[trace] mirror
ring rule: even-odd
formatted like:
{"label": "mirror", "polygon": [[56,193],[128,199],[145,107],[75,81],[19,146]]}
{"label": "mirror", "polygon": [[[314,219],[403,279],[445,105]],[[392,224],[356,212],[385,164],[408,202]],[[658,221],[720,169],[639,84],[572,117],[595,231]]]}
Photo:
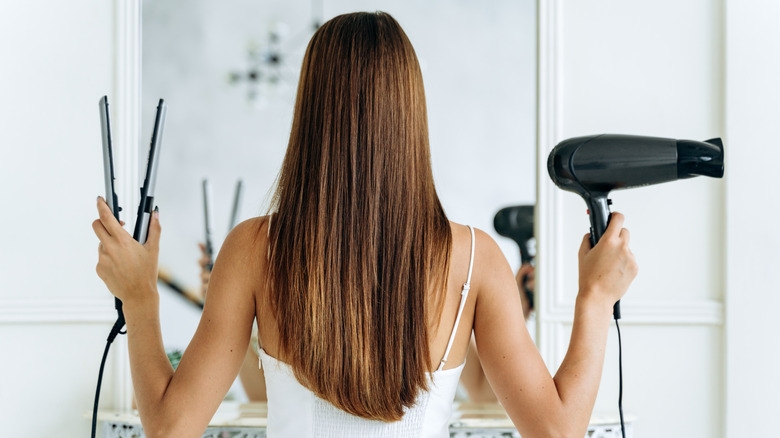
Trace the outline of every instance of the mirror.
{"label": "mirror", "polygon": [[[199,243],[205,239],[201,182],[206,177],[211,185],[212,237],[216,253],[229,228],[235,186],[240,179],[243,183],[238,221],[265,213],[272,187],[286,149],[301,59],[316,23],[342,13],[364,10],[383,10],[394,16],[404,29],[416,50],[425,83],[433,170],[439,196],[450,219],[482,229],[495,237],[515,271],[520,265],[520,252],[515,241],[497,234],[492,219],[502,207],[535,203],[536,97],[536,1],[497,0],[487,3],[446,0],[421,2],[410,0],[225,1],[219,2],[172,0],[164,2],[143,1],[142,106],[143,139],[149,138],[157,102],[162,96],[169,106],[160,158],[157,194],[163,228],[159,265],[181,289],[196,292],[200,286]],[[194,333],[201,310],[160,284],[162,329],[167,350],[184,349]],[[239,384],[233,386],[238,400],[244,397]],[[142,144],[140,161],[145,162],[146,146]]]}

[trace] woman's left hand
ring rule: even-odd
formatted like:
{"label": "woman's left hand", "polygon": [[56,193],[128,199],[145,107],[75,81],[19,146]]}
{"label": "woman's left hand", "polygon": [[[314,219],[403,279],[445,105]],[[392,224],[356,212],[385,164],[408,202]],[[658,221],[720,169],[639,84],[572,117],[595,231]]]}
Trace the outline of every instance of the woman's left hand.
{"label": "woman's left hand", "polygon": [[159,219],[159,213],[155,210],[150,220],[149,229],[146,243],[142,245],[135,240],[121,225],[114,216],[103,198],[99,196],[97,203],[99,218],[93,222],[92,227],[100,242],[98,250],[99,258],[96,270],[98,275],[104,282],[112,294],[121,300],[125,306],[137,304],[148,299],[156,296],[157,270],[159,247],[159,241],[161,230]]}

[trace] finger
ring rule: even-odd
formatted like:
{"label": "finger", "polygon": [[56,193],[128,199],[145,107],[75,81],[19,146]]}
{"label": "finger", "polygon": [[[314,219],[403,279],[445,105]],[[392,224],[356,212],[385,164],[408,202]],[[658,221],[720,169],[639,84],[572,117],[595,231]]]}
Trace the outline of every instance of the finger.
{"label": "finger", "polygon": [[613,238],[619,236],[619,233],[623,226],[625,219],[624,215],[618,212],[613,212],[610,216],[610,218],[607,229],[605,231],[602,237]]}
{"label": "finger", "polygon": [[99,197],[97,201],[97,207],[100,219],[101,222],[108,233],[112,236],[118,236],[121,232],[125,232],[122,227],[113,215],[108,205],[102,197]]}
{"label": "finger", "polygon": [[622,228],[619,235],[621,239],[622,240],[627,244],[629,243],[630,239],[630,233],[628,229],[626,228]]}
{"label": "finger", "polygon": [[527,275],[527,273],[531,272],[534,270],[533,266],[529,263],[524,263],[526,264],[522,264],[519,269],[518,272],[524,274],[522,275]]}
{"label": "finger", "polygon": [[582,257],[586,255],[590,250],[592,247],[590,238],[590,234],[585,234],[581,243],[581,245],[579,251],[579,256]]}
{"label": "finger", "polygon": [[98,218],[97,220],[93,221],[92,226],[94,232],[101,242],[110,238],[110,235],[101,222]]}
{"label": "finger", "polygon": [[199,242],[198,245],[201,251],[204,256],[206,255],[206,248],[204,244]]}
{"label": "finger", "polygon": [[145,245],[148,248],[155,250],[159,250],[159,241],[161,233],[161,227],[159,219],[159,211],[156,206],[152,214],[150,220],[149,228],[147,238]]}

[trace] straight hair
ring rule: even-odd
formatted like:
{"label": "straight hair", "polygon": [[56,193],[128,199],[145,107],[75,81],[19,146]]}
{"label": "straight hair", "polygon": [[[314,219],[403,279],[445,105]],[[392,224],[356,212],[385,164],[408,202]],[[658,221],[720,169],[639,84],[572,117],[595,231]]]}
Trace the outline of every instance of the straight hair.
{"label": "straight hair", "polygon": [[397,22],[388,13],[350,13],[331,19],[317,30],[307,47],[300,76],[290,138],[270,210],[277,212],[269,232],[269,304],[279,326],[279,353],[303,385],[338,408],[359,417],[389,422],[401,420],[405,409],[414,405],[419,393],[428,389],[428,375],[433,369],[429,348],[431,327],[438,323],[444,300],[452,242],[450,226],[434,187],[429,148],[425,99],[421,72],[413,47]]}

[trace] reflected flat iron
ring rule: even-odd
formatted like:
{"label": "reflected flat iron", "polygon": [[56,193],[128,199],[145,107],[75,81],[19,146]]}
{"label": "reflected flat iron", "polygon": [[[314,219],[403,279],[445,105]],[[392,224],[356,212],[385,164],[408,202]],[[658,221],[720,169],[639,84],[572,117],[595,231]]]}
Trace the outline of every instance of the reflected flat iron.
{"label": "reflected flat iron", "polygon": [[[204,245],[206,249],[206,253],[210,260],[206,267],[210,271],[213,267],[213,255],[214,249],[212,239],[213,216],[212,211],[212,196],[211,187],[208,179],[204,178],[202,181],[202,193],[204,216]],[[233,203],[228,228],[228,233],[234,228],[237,222],[241,195],[243,186],[243,182],[239,179],[236,185],[233,198]]]}
{"label": "reflected flat iron", "polygon": [[211,225],[213,221],[211,217],[210,201],[211,197],[211,192],[208,179],[202,179],[202,193],[204,213],[204,234],[205,238],[204,245],[209,261],[206,265],[206,269],[211,271],[213,267],[213,247],[211,237]]}
{"label": "reflected flat iron", "polygon": [[234,193],[233,203],[231,211],[231,215],[228,230],[228,234],[234,228],[237,223],[238,217],[238,210],[239,212],[241,194],[242,194],[243,183],[240,178],[237,182]]}

